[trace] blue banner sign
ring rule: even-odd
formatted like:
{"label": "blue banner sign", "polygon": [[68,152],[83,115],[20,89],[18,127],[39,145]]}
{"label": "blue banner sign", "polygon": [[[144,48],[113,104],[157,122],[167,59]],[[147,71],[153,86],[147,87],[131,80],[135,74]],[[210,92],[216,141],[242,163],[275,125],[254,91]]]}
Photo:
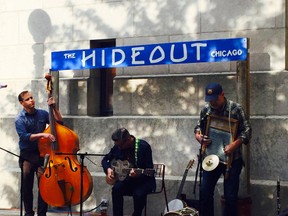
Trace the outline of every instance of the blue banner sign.
{"label": "blue banner sign", "polygon": [[141,45],[117,47],[102,48],[78,50],[72,50],[52,52],[52,71],[63,70],[92,69],[90,68],[111,68],[137,66],[149,66],[165,64],[182,64],[189,63],[212,62],[221,62],[246,60],[248,52],[248,38],[232,38],[230,39],[204,40],[200,41],[181,42],[177,42],[158,44]]}

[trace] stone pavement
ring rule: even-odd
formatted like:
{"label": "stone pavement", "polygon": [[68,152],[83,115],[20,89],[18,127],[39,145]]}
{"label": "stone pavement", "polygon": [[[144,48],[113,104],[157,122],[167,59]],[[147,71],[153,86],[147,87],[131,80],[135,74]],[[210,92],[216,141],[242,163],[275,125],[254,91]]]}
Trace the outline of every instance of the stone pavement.
{"label": "stone pavement", "polygon": [[[20,216],[20,209],[0,209],[0,216],[12,216],[16,215]],[[47,216],[71,216],[71,214],[68,214],[68,212],[47,212]],[[83,216],[101,216],[101,214],[99,213],[87,213],[83,214]],[[72,211],[72,216],[75,216],[79,215],[79,212],[73,212]],[[24,212],[22,215],[24,216]],[[34,215],[36,216],[38,214]],[[107,214],[106,216],[108,216]]]}

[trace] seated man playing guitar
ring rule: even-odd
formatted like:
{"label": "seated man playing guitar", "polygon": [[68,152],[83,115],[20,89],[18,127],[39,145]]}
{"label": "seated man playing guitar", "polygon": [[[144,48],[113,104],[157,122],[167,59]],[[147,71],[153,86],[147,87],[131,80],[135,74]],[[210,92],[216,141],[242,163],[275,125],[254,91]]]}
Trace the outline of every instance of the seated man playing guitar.
{"label": "seated man playing guitar", "polygon": [[108,184],[113,184],[112,193],[113,216],[123,216],[123,196],[132,196],[134,203],[134,211],[132,216],[141,216],[143,208],[144,208],[147,194],[155,190],[156,184],[154,174],[154,172],[148,172],[153,170],[153,166],[152,151],[150,145],[144,140],[136,138],[129,133],[127,129],[123,128],[118,128],[112,135],[112,140],[115,142],[109,153],[102,158],[102,165],[103,169],[106,174],[106,180]]}

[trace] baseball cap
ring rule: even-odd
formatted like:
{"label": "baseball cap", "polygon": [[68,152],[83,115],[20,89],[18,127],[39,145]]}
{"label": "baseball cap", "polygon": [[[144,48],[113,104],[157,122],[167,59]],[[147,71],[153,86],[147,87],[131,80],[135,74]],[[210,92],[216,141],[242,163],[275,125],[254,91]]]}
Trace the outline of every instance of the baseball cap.
{"label": "baseball cap", "polygon": [[221,85],[218,83],[211,83],[207,85],[205,91],[205,101],[208,102],[215,100],[217,100],[218,96],[222,93],[223,90]]}

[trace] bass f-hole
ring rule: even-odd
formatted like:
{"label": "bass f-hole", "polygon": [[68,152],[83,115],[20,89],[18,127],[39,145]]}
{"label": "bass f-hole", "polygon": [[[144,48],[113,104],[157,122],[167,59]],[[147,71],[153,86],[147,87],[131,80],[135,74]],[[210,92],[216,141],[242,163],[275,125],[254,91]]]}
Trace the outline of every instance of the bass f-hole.
{"label": "bass f-hole", "polygon": [[68,160],[69,166],[72,172],[76,172],[78,169],[79,168],[75,167],[73,169],[72,164],[70,157],[65,157],[65,160]]}

